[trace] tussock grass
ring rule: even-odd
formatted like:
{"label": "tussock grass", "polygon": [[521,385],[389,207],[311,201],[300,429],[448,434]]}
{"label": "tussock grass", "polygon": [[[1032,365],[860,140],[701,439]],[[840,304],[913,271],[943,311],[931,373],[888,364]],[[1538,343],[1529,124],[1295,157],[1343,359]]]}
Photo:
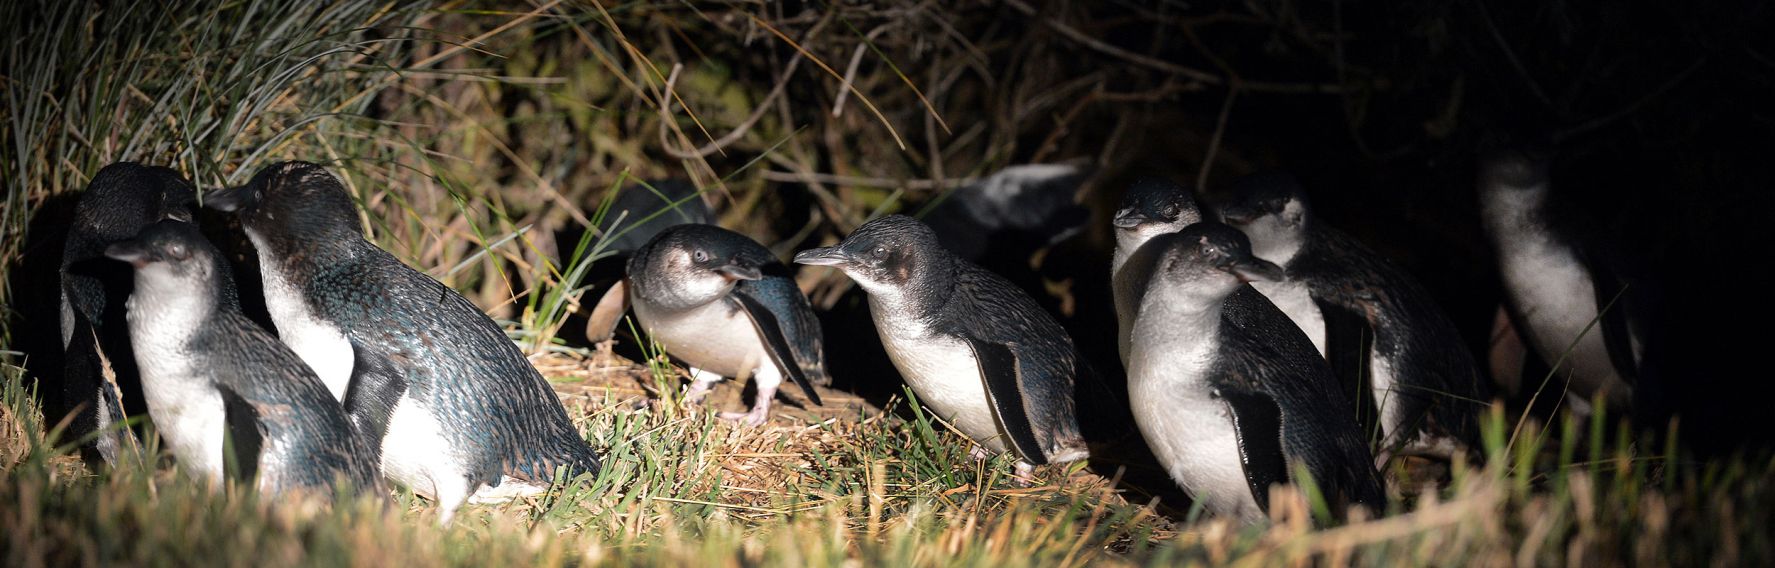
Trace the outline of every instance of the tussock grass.
{"label": "tussock grass", "polygon": [[[19,339],[52,332],[53,320],[21,320],[20,289],[6,288],[0,423],[0,554],[8,565],[126,564],[325,565],[813,565],[1346,564],[1722,564],[1770,562],[1775,461],[1760,457],[1685,462],[1678,453],[1651,455],[1602,423],[1557,422],[1551,430],[1496,413],[1486,420],[1485,465],[1455,464],[1446,487],[1413,496],[1381,519],[1316,530],[1314,498],[1288,490],[1275,496],[1275,524],[1254,529],[1151,506],[1122,484],[1074,466],[1044,468],[1034,488],[1012,484],[1010,458],[972,461],[965,442],[921,413],[856,404],[810,417],[777,417],[765,428],[739,429],[675,399],[679,380],[652,350],[637,364],[557,339],[584,298],[588,268],[607,257],[600,238],[554,243],[554,229],[601,218],[600,198],[631,180],[688,176],[724,204],[724,224],[775,238],[779,253],[830,229],[842,230],[1021,155],[1036,161],[1093,153],[1113,163],[1125,124],[1114,122],[1104,144],[1060,135],[1069,128],[1086,129],[1087,101],[1160,100],[1218,84],[1165,82],[1146,94],[1091,91],[1104,74],[1067,77],[1068,33],[1033,40],[991,26],[976,38],[955,29],[963,20],[995,16],[989,6],[942,11],[927,4],[843,5],[790,14],[777,5],[530,4],[507,12],[468,4],[258,2],[217,5],[176,1],[96,7],[74,2],[6,5],[0,176],[0,255],[12,284],[43,276],[12,272],[34,244],[32,216],[80,189],[105,162],[132,160],[172,165],[206,187],[239,182],[276,159],[326,163],[361,201],[374,241],[465,293],[511,326],[561,391],[580,430],[607,458],[600,475],[524,502],[465,508],[450,527],[438,528],[430,505],[406,492],[335,505],[263,500],[237,486],[213,490],[187,480],[163,459],[98,473],[83,469],[41,410]],[[1058,19],[1013,1],[1011,9],[1075,33]],[[1289,92],[1290,85],[1253,82],[1254,88]]]}

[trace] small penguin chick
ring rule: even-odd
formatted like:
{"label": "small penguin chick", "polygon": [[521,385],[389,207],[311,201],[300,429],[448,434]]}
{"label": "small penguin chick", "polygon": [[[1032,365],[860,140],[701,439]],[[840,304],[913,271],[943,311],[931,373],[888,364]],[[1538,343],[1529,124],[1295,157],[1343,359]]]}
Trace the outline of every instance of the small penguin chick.
{"label": "small penguin chick", "polygon": [[1026,464],[1038,465],[1083,459],[1087,453],[1074,408],[1074,385],[1082,367],[1070,337],[1035,301],[1005,280],[944,250],[930,227],[903,215],[890,215],[865,223],[836,246],[803,251],[795,256],[796,263],[837,267],[866,290],[873,321],[891,361],[926,407],[975,442],[995,452],[1014,450]]}
{"label": "small penguin chick", "polygon": [[377,491],[380,485],[376,457],[367,440],[354,431],[343,410],[312,371],[296,355],[223,298],[231,286],[221,254],[191,224],[167,219],[147,228],[136,239],[108,246],[106,255],[135,267],[135,288],[128,302],[128,319],[149,412],[161,434],[186,471],[200,478],[220,482],[228,468],[266,493],[277,494],[299,491],[330,498],[342,483],[352,490]]}
{"label": "small penguin chick", "polygon": [[1151,256],[1135,256],[1145,243],[1160,235],[1174,233],[1203,219],[1190,189],[1164,178],[1144,178],[1137,181],[1128,189],[1114,218],[1116,240],[1111,269],[1113,302],[1116,310],[1119,354],[1125,363],[1128,355],[1129,333],[1145,284],[1150,281],[1153,268]]}
{"label": "small penguin chick", "polygon": [[1335,506],[1361,503],[1379,511],[1385,500],[1368,449],[1325,361],[1314,352],[1302,332],[1245,282],[1281,279],[1282,268],[1253,256],[1244,235],[1216,222],[1202,222],[1154,239],[1142,248],[1154,250],[1155,271],[1138,308],[1130,352],[1128,380],[1135,418],[1144,438],[1175,481],[1210,511],[1256,524],[1266,518],[1270,485],[1289,482],[1293,464],[1302,465]]}
{"label": "small penguin chick", "polygon": [[[1217,208],[1223,218],[1249,236],[1256,256],[1285,266],[1287,278],[1274,282],[1255,282],[1251,285],[1282,309],[1314,342],[1321,354],[1341,363],[1335,367],[1348,392],[1358,392],[1359,413],[1380,429],[1382,460],[1395,453],[1445,459],[1477,443],[1478,415],[1491,395],[1470,352],[1453,324],[1413,276],[1352,237],[1314,218],[1303,187],[1292,175],[1275,171],[1238,179]],[[1348,327],[1326,322],[1352,322]],[[1365,332],[1372,340],[1357,336]]]}
{"label": "small penguin chick", "polygon": [[[643,328],[672,355],[696,369],[691,395],[697,398],[722,377],[754,377],[758,396],[750,412],[723,415],[753,425],[762,424],[768,417],[773,397],[785,376],[796,382],[812,403],[822,404],[813,384],[828,384],[820,326],[811,306],[785,268],[763,246],[745,236],[711,225],[680,225],[666,229],[638,250],[628,263],[628,298]],[[621,285],[610,293],[623,294]]]}

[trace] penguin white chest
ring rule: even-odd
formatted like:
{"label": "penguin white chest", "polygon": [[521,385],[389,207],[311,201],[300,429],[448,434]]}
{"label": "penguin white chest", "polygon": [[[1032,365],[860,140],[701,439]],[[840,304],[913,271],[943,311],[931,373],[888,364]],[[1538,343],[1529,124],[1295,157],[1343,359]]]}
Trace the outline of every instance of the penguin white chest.
{"label": "penguin white chest", "polygon": [[959,339],[932,332],[916,322],[890,316],[884,319],[878,310],[876,314],[878,331],[889,358],[924,406],[986,449],[996,452],[1006,451],[1009,446],[998,425],[986,394],[984,380],[971,347]]}
{"label": "penguin white chest", "polygon": [[[1260,521],[1265,515],[1252,496],[1242,462],[1236,432],[1225,404],[1213,395],[1210,371],[1218,344],[1211,339],[1211,330],[1186,330],[1181,334],[1142,329],[1158,322],[1147,322],[1148,326],[1136,325],[1131,348],[1128,379],[1134,417],[1143,437],[1173,480],[1209,511],[1251,522]],[[1158,319],[1182,322],[1160,315]]]}
{"label": "penguin white chest", "polygon": [[1325,321],[1321,309],[1311,297],[1308,287],[1304,283],[1293,280],[1280,282],[1254,282],[1250,284],[1280,309],[1306,334],[1322,357],[1327,354],[1327,335]]}
{"label": "penguin white chest", "polygon": [[1513,302],[1527,325],[1529,338],[1539,355],[1550,364],[1565,359],[1559,366],[1572,374],[1572,391],[1586,399],[1596,392],[1607,389],[1617,407],[1628,400],[1632,388],[1615,372],[1599,325],[1586,330],[1598,316],[1599,302],[1607,302],[1610,298],[1597,298],[1592,278],[1570,249],[1556,244],[1548,235],[1519,235],[1502,255],[1502,273]]}
{"label": "penguin white chest", "polygon": [[633,302],[633,309],[644,330],[670,354],[691,366],[726,377],[736,377],[753,374],[760,365],[774,365],[749,316],[730,300],[723,298],[697,307],[678,311],[658,309],[639,299]]}
{"label": "penguin white chest", "polygon": [[191,306],[170,302],[161,303],[161,294],[139,287],[128,303],[132,345],[141,379],[144,398],[156,428],[187,472],[197,477],[220,480],[223,474],[223,444],[225,428],[225,408],[206,366],[190,349],[191,331],[202,325],[202,314]]}
{"label": "penguin white chest", "polygon": [[314,313],[306,302],[305,294],[276,269],[276,260],[266,257],[267,248],[259,243],[259,239],[249,229],[248,234],[259,248],[266,305],[276,327],[279,339],[312,368],[336,400],[342,400],[348,388],[355,361],[353,348],[346,336],[338,326]]}

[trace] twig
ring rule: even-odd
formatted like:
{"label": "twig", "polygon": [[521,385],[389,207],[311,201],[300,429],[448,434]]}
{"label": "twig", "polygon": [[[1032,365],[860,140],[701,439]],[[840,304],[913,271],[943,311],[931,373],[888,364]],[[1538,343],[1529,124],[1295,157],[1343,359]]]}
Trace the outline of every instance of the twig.
{"label": "twig", "polygon": [[1576,126],[1558,131],[1552,136],[1556,143],[1584,133],[1598,129],[1624,117],[1633,114],[1651,102],[1663,96],[1681,84],[1706,63],[1707,59],[1703,57],[1656,89],[1615,112],[1587,121]]}
{"label": "twig", "polygon": [[845,186],[886,187],[894,187],[919,190],[945,189],[964,186],[975,182],[978,178],[960,178],[939,180],[921,179],[898,179],[851,176],[823,173],[809,173],[774,171],[765,171],[762,176],[768,181],[797,183],[812,182]]}
{"label": "twig", "polygon": [[846,80],[823,61],[809,53],[804,47],[768,23],[753,15],[747,14],[755,24],[769,31],[801,53],[809,55],[811,60],[822,69],[842,82],[842,87],[856,93],[859,99],[879,120],[886,127],[898,146],[902,151],[907,148],[906,144],[892,124],[878,108],[851,83]]}
{"label": "twig", "polygon": [[[736,126],[733,130],[703,146],[687,151],[681,150],[668,143],[667,128],[666,122],[671,114],[671,99],[667,100],[661,111],[660,139],[661,147],[667,154],[680,159],[697,159],[704,158],[717,152],[743,137],[761,118],[773,102],[785,92],[787,84],[803,58],[803,53],[797,52],[791,59],[786,68],[773,88],[746,119]],[[815,28],[809,31],[804,40],[812,37],[820,24],[816,24]],[[676,77],[678,65],[674,64],[672,77]],[[672,88],[672,79],[668,78],[668,88]]]}

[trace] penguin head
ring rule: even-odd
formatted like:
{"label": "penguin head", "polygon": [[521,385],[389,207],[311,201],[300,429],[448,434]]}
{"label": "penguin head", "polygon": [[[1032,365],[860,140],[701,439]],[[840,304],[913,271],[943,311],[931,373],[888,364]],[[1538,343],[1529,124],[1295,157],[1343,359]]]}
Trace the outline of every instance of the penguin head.
{"label": "penguin head", "polygon": [[1163,251],[1159,264],[1161,277],[1167,282],[1184,287],[1194,292],[1217,296],[1227,294],[1246,282],[1282,280],[1285,273],[1279,265],[1261,259],[1253,254],[1247,237],[1236,229],[1217,222],[1207,221],[1191,225],[1178,232],[1157,237],[1151,245]]}
{"label": "penguin head", "polygon": [[1190,189],[1167,179],[1159,178],[1144,178],[1135,182],[1125,194],[1113,222],[1116,228],[1117,248],[1129,251],[1135,250],[1157,235],[1175,232],[1183,227],[1202,221],[1202,216]]}
{"label": "penguin head", "polygon": [[291,244],[335,242],[340,239],[362,239],[362,229],[355,203],[339,180],[318,165],[306,162],[290,161],[262,168],[246,185],[212,191],[204,195],[204,206],[238,215],[243,227],[257,244],[266,242]]}
{"label": "penguin head", "polygon": [[638,292],[649,301],[669,309],[682,309],[701,305],[724,296],[741,280],[757,280],[764,277],[763,267],[776,262],[764,247],[744,235],[712,225],[689,224],[670,227],[659,233],[630,259],[629,275]]}
{"label": "penguin head", "polygon": [[220,254],[202,235],[195,224],[167,218],[142,230],[134,239],[114,243],[105,250],[105,256],[128,263],[135,268],[138,295],[150,295],[157,289],[187,295],[193,291],[213,289],[223,276],[218,275],[222,260]]}
{"label": "penguin head", "polygon": [[1303,187],[1294,176],[1279,171],[1249,175],[1240,178],[1224,191],[1215,208],[1222,221],[1241,230],[1250,239],[1254,252],[1260,257],[1286,263],[1304,242],[1310,217],[1308,203]]}
{"label": "penguin head", "polygon": [[175,219],[189,223],[193,220],[191,208],[195,195],[192,185],[173,169],[155,166],[145,166],[132,162],[118,162],[105,167],[95,174],[76,208],[74,223],[76,230],[90,232],[106,243],[132,238],[143,228],[162,219]]}
{"label": "penguin head", "polygon": [[909,285],[917,285],[919,276],[930,273],[930,268],[949,259],[948,253],[941,247],[933,230],[922,222],[903,215],[889,215],[868,222],[859,227],[837,245],[803,251],[795,256],[794,261],[799,264],[833,266],[844,272],[871,294],[895,294]]}

